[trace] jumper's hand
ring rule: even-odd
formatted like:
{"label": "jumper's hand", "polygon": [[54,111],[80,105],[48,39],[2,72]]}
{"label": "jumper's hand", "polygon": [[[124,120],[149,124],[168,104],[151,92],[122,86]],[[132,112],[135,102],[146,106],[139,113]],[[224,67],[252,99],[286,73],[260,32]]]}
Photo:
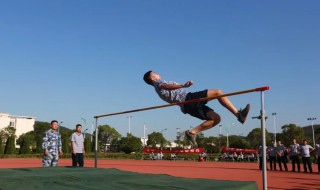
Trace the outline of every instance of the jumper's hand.
{"label": "jumper's hand", "polygon": [[189,86],[193,85],[193,81],[189,81],[187,82],[182,86],[185,87],[191,87]]}
{"label": "jumper's hand", "polygon": [[63,156],[63,153],[60,149],[59,154],[61,156]]}

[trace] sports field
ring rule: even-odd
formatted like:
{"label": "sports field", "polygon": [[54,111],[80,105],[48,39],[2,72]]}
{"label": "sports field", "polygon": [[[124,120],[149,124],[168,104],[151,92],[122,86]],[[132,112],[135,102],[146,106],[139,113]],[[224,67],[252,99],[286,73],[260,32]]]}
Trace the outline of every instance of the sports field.
{"label": "sports field", "polygon": [[[189,181],[179,178],[167,178],[162,175],[156,175],[157,178],[163,180],[164,183],[160,184],[161,188],[165,189],[163,185],[167,183],[168,186],[177,185],[177,188],[172,189],[199,189],[196,184],[203,184],[208,186],[211,184],[213,188],[215,184],[219,186],[219,182],[229,181],[230,185],[234,182],[255,182],[259,189],[262,189],[262,174],[258,167],[258,163],[244,163],[222,162],[201,162],[179,161],[150,161],[116,160],[98,160],[98,168],[114,168],[122,171],[112,170],[107,170],[107,171],[116,173],[112,175],[120,175],[121,171],[137,172],[143,174],[166,174],[170,176],[180,177],[190,179]],[[301,190],[320,189],[320,174],[298,173],[274,171],[268,171],[268,189],[274,189],[278,190],[283,189],[299,189]],[[11,174],[16,176],[15,172],[37,171],[39,176],[39,172],[47,172],[47,170],[41,170],[41,159],[0,159],[0,168],[31,168],[34,170],[10,170]],[[69,168],[64,166],[70,166],[72,160],[66,159],[61,159],[59,165],[65,174],[69,171],[71,173],[78,172],[73,168]],[[147,181],[153,179],[155,175],[144,175],[139,178]],[[90,167],[94,167],[94,160],[85,160],[85,166]],[[84,173],[85,170],[89,171],[85,174],[89,176],[95,171],[91,168],[78,171]],[[188,188],[179,188],[178,184],[182,184],[187,184]],[[1,169],[0,172],[2,176],[9,170]],[[2,177],[0,179],[0,184],[6,183]],[[252,187],[252,183],[250,184],[243,183],[242,185]],[[313,170],[317,172],[317,165],[313,165]],[[196,181],[199,179],[210,179],[206,181]],[[288,166],[289,170],[292,169],[290,163]],[[105,183],[111,183],[110,180],[106,180]],[[222,188],[226,183],[221,183]],[[118,183],[124,185],[124,181]],[[204,185],[202,189],[206,189]],[[46,173],[42,174],[40,175],[46,175]]]}

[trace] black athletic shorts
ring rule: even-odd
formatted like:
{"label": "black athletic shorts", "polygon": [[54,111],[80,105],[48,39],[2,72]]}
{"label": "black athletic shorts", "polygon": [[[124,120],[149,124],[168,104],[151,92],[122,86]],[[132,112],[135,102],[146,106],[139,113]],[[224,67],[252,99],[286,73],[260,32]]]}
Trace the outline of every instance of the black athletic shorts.
{"label": "black athletic shorts", "polygon": [[[200,101],[202,102],[197,102],[186,104],[184,106],[184,112],[189,114],[194,117],[198,118],[202,120],[209,120],[211,119],[207,117],[207,113],[214,110],[207,106],[206,105],[208,101]],[[205,98],[207,97],[207,91],[209,90],[204,90],[198,92],[188,93],[185,100],[186,101],[194,99]]]}

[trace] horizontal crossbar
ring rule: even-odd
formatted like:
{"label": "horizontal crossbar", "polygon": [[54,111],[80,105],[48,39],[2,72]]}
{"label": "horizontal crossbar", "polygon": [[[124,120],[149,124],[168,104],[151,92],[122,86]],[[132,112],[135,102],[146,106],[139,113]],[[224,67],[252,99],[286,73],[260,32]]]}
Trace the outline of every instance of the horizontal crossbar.
{"label": "horizontal crossbar", "polygon": [[246,90],[229,93],[224,94],[217,96],[208,97],[196,99],[180,102],[167,104],[156,106],[149,107],[131,110],[120,112],[118,112],[107,114],[102,115],[94,116],[95,119],[99,118],[112,116],[117,115],[126,114],[136,112],[146,111],[149,110],[162,108],[169,107],[173,106],[186,104],[191,103],[203,101],[209,101],[215,99],[221,98],[222,97],[231,96],[248,93],[255,92],[259,92],[269,90],[269,86],[264,86],[266,87],[262,87]]}

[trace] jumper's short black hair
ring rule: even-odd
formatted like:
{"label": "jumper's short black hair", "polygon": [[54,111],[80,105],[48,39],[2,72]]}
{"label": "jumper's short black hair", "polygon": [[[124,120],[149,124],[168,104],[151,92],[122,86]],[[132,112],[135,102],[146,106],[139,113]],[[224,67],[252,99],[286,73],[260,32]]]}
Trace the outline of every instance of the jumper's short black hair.
{"label": "jumper's short black hair", "polygon": [[307,142],[308,141],[304,139],[303,142]]}
{"label": "jumper's short black hair", "polygon": [[76,127],[77,130],[79,128],[77,127],[82,127],[82,125],[81,124],[77,124]]}
{"label": "jumper's short black hair", "polygon": [[51,126],[53,123],[58,123],[58,121],[56,120],[52,120],[51,122]]}
{"label": "jumper's short black hair", "polygon": [[150,77],[150,75],[152,72],[153,71],[149,71],[145,73],[143,79],[147,84],[152,85],[153,85],[153,83]]}

